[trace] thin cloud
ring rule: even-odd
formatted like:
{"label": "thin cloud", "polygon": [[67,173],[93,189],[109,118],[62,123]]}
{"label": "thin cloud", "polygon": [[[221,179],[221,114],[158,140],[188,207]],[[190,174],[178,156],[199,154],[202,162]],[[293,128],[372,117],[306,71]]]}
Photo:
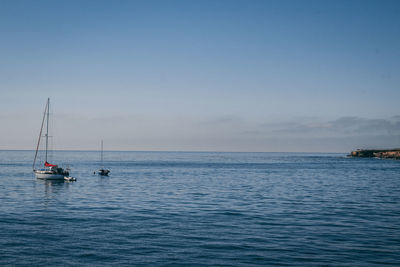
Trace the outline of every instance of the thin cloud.
{"label": "thin cloud", "polygon": [[322,136],[326,136],[365,135],[371,135],[386,134],[393,135],[400,134],[400,121],[392,119],[371,119],[356,117],[352,117],[342,117],[336,120],[323,122],[307,122],[283,123],[280,128],[277,124],[272,125],[272,130],[268,132],[267,125],[263,125],[262,130],[267,134],[295,135],[308,136],[306,135],[315,136],[315,135]]}
{"label": "thin cloud", "polygon": [[241,118],[239,116],[231,115],[223,115],[225,116],[220,116],[212,118],[207,119],[202,122],[205,125],[213,126],[218,125],[224,125],[228,124],[233,125],[231,124],[239,125],[244,123],[245,121]]}

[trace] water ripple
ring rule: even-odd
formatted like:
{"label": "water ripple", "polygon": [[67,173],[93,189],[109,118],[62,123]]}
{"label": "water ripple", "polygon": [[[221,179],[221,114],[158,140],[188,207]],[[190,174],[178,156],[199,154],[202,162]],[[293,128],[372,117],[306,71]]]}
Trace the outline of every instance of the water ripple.
{"label": "water ripple", "polygon": [[292,266],[305,265],[362,266],[400,265],[400,161],[386,161],[370,159],[348,159],[339,154],[263,153],[190,153],[168,152],[107,152],[105,165],[112,170],[110,177],[98,177],[92,173],[98,166],[98,153],[85,151],[75,152],[67,151],[55,153],[59,160],[70,164],[78,181],[73,183],[37,181],[30,172],[32,151],[0,151],[0,265],[69,266],[130,266],[134,265],[209,266]]}

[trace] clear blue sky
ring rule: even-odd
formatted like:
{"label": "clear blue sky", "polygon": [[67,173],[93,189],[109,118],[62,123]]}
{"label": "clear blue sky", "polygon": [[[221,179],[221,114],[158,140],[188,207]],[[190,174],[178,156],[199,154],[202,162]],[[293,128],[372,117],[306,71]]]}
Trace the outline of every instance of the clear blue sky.
{"label": "clear blue sky", "polygon": [[50,96],[53,106],[57,149],[98,149],[99,139],[104,139],[106,148],[120,150],[275,151],[345,151],[360,147],[400,147],[400,1],[143,1],[12,1],[0,0],[0,149],[33,149],[46,99]]}

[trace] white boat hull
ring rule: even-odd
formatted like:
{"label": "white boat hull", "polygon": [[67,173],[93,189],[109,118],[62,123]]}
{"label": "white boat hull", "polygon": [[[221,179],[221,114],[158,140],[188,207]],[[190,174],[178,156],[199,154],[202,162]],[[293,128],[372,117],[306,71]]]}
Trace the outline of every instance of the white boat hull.
{"label": "white boat hull", "polygon": [[64,180],[65,175],[64,174],[50,173],[46,173],[46,171],[35,171],[35,175],[37,179],[55,180]]}
{"label": "white boat hull", "polygon": [[55,174],[40,174],[36,173],[35,175],[37,179],[55,180],[64,180],[65,175]]}

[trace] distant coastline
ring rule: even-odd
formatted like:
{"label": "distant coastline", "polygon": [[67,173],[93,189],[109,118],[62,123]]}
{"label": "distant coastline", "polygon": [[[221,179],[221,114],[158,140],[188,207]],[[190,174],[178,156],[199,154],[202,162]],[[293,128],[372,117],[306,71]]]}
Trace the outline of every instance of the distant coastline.
{"label": "distant coastline", "polygon": [[368,157],[372,157],[390,159],[395,159],[400,160],[400,149],[381,149],[383,150],[375,149],[359,149],[354,151],[353,151],[347,156],[354,157],[364,157],[362,158]]}

